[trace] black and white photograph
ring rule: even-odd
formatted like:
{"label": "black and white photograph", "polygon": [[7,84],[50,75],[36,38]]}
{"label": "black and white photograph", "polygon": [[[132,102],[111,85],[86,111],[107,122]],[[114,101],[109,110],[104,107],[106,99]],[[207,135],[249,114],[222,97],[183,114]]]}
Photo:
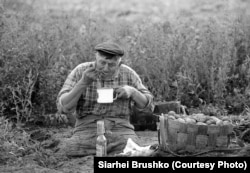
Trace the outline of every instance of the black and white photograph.
{"label": "black and white photograph", "polygon": [[105,172],[154,170],[159,172],[211,171],[215,172],[232,170],[240,172],[249,172],[250,142],[250,0],[0,0],[0,173],[82,173]]}

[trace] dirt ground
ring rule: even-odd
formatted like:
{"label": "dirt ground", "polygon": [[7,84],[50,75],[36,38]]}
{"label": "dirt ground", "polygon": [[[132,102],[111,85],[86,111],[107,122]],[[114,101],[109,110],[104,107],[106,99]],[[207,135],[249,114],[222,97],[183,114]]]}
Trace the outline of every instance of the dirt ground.
{"label": "dirt ground", "polygon": [[[16,165],[0,166],[0,172],[3,173],[84,173],[91,173],[94,171],[93,166],[94,162],[93,161],[94,156],[90,156],[75,158],[58,157],[56,154],[63,139],[71,137],[73,130],[74,129],[70,127],[66,128],[39,128],[37,127],[28,132],[32,138],[32,139],[40,142],[41,149],[36,152],[43,151],[43,154],[38,154],[34,151],[29,154],[25,152],[24,156],[19,158],[21,160]],[[208,157],[212,156],[221,157],[235,157],[240,156],[250,157],[250,145],[245,147],[241,149],[243,150],[222,151],[207,153],[197,156],[200,157]],[[143,146],[154,145],[158,145],[158,135],[157,131],[136,131],[139,138],[143,144]],[[156,152],[152,157],[176,157],[176,156],[168,152]],[[239,146],[232,140],[232,147]],[[241,151],[242,155],[238,155]]]}
{"label": "dirt ground", "polygon": [[[59,158],[54,155],[60,144],[59,140],[60,141],[64,141],[62,139],[69,138],[72,134],[73,128],[63,128],[57,129],[55,128],[47,129],[35,129],[29,132],[34,140],[40,141],[42,147],[47,149],[46,153],[47,153],[49,157],[47,161],[50,161],[50,164],[42,163],[40,158],[39,162],[37,158],[34,153],[28,154],[21,158],[19,166],[0,166],[0,172],[3,173],[78,173],[82,173],[84,172],[89,173],[93,172],[93,156],[89,156],[78,158]],[[137,134],[140,140],[143,141],[145,147],[146,146],[156,144],[158,144],[157,131],[137,131]],[[45,157],[42,155],[39,157]],[[44,158],[44,162],[46,161]]]}

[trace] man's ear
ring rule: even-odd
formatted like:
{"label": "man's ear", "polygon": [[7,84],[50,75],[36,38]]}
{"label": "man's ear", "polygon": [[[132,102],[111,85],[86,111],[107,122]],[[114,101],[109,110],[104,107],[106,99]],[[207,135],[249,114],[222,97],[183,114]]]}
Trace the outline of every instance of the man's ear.
{"label": "man's ear", "polygon": [[98,55],[98,52],[97,51],[94,53],[95,57],[99,56]]}

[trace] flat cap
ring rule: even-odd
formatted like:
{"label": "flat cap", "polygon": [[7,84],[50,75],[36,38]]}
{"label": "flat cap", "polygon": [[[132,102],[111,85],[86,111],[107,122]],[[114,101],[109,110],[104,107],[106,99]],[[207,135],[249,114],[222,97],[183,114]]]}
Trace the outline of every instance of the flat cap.
{"label": "flat cap", "polygon": [[101,51],[109,54],[122,56],[124,55],[124,51],[122,47],[117,44],[113,42],[108,41],[110,42],[104,42],[97,45],[96,44],[95,50],[97,51]]}

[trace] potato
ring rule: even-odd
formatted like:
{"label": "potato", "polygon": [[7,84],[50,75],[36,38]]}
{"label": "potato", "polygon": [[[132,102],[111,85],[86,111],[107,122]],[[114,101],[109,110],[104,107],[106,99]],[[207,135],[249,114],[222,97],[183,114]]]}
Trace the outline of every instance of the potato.
{"label": "potato", "polygon": [[210,118],[216,121],[216,125],[218,121],[218,123],[221,121],[223,121],[218,118],[214,116],[211,116]]}
{"label": "potato", "polygon": [[176,114],[174,115],[176,119],[180,118],[182,117],[178,114]]}
{"label": "potato", "polygon": [[204,114],[200,113],[199,114],[195,114],[194,117],[198,122],[204,122],[208,119],[207,118]]}
{"label": "potato", "polygon": [[225,121],[224,120],[222,124],[225,125],[230,125],[232,123],[230,121],[226,120]]}
{"label": "potato", "polygon": [[191,114],[193,115],[189,115],[188,117],[196,120],[195,115],[196,114]]}
{"label": "potato", "polygon": [[186,123],[186,121],[182,118],[178,118],[177,120],[182,123]]}
{"label": "potato", "polygon": [[174,111],[170,111],[169,110],[168,115],[173,115],[173,117],[176,113]]}
{"label": "potato", "polygon": [[168,115],[167,118],[170,119],[175,120],[176,118],[172,115]]}
{"label": "potato", "polygon": [[223,121],[221,120],[217,121],[216,120],[216,125],[223,125]]}
{"label": "potato", "polygon": [[198,125],[208,125],[206,123],[200,122],[195,123]]}
{"label": "potato", "polygon": [[179,114],[181,118],[185,118],[189,116],[186,115],[184,114]]}
{"label": "potato", "polygon": [[192,118],[186,117],[185,119],[186,123],[193,124],[197,123],[196,122],[196,120]]}
{"label": "potato", "polygon": [[208,119],[206,122],[207,125],[211,125],[214,124],[215,126],[216,122],[216,121],[212,119]]}
{"label": "potato", "polygon": [[224,116],[220,118],[222,121],[230,121],[230,117],[226,116]]}

